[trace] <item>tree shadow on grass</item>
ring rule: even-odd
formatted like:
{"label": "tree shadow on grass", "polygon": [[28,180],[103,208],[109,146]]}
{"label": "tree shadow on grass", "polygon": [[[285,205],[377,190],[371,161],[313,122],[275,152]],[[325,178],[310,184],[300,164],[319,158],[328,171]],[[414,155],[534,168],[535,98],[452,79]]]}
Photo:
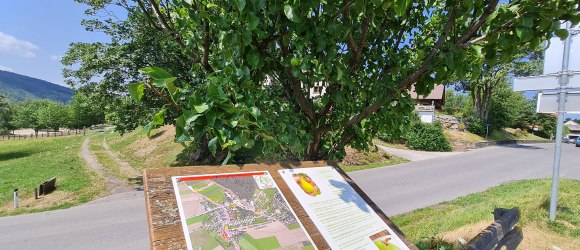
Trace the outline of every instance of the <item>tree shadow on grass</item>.
{"label": "tree shadow on grass", "polygon": [[31,155],[35,152],[27,151],[13,151],[11,152],[0,152],[0,161],[10,160],[20,158],[26,157]]}

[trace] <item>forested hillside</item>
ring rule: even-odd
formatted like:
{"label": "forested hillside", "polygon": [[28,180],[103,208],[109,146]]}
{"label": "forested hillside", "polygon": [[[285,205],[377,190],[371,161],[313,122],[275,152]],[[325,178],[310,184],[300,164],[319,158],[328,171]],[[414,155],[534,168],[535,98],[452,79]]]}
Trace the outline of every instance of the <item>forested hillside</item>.
{"label": "forested hillside", "polygon": [[74,91],[71,89],[43,80],[22,75],[15,73],[0,70],[0,93],[3,93],[11,99],[15,101],[22,101],[34,99],[48,99],[59,102],[68,102],[71,98]]}

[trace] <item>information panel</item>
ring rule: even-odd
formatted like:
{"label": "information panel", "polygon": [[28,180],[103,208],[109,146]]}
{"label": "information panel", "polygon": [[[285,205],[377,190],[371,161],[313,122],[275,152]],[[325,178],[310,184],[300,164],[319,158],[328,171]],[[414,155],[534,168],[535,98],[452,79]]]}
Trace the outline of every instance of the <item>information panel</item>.
{"label": "information panel", "polygon": [[249,172],[203,175],[177,176],[172,178],[183,229],[188,249],[311,249],[316,249],[309,236],[270,175],[268,171]]}
{"label": "information panel", "polygon": [[323,167],[279,170],[280,174],[320,232],[332,249],[377,249],[386,250],[409,249],[395,233],[333,167]]}

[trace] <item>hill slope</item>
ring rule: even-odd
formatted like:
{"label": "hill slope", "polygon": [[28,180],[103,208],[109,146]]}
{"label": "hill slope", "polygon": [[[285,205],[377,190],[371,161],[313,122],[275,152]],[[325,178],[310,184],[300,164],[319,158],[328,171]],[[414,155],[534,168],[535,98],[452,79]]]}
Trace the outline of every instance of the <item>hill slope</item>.
{"label": "hill slope", "polygon": [[48,99],[65,103],[70,100],[74,92],[73,90],[47,81],[10,72],[0,70],[0,92],[6,94],[11,99],[15,101],[22,101],[34,99]]}

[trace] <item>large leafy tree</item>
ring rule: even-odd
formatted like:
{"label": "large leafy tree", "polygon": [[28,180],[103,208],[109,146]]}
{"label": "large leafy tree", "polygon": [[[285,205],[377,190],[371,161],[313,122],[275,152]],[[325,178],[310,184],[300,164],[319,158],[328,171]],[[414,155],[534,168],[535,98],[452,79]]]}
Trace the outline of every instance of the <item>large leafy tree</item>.
{"label": "large leafy tree", "polygon": [[[164,104],[163,99],[152,93],[147,93],[141,103],[127,103],[127,84],[138,81],[142,81],[144,77],[138,70],[144,67],[155,65],[160,66],[183,79],[192,80],[189,70],[189,64],[187,59],[182,57],[180,50],[167,35],[161,35],[147,23],[146,18],[139,10],[136,4],[130,1],[122,0],[74,0],[87,6],[86,14],[88,18],[82,21],[82,25],[89,31],[102,32],[109,35],[110,41],[91,43],[80,42],[72,43],[61,62],[65,65],[63,75],[67,84],[81,92],[101,107],[119,132],[124,133],[145,124],[144,120],[149,118],[150,109]],[[168,112],[169,118],[172,113]]]}
{"label": "large leafy tree", "polygon": [[41,106],[36,112],[37,120],[40,126],[57,131],[68,123],[68,115],[66,106],[64,104],[52,101],[44,101],[44,105]]}
{"label": "large leafy tree", "polygon": [[[146,56],[165,55],[167,49],[180,51],[179,61],[191,66],[189,71],[176,72],[172,66],[166,70],[150,67],[141,70],[150,80],[128,86],[136,101],[153,94],[164,102],[146,128],[151,128],[169,121],[176,125],[177,141],[192,145],[199,150],[192,158],[203,159],[210,151],[216,160],[229,156],[242,148],[262,145],[264,149],[283,152],[292,158],[314,160],[326,158],[335,159],[343,157],[345,145],[364,150],[378,131],[396,129],[404,116],[411,115],[413,103],[407,92],[413,84],[418,94],[428,94],[435,84],[467,77],[469,72],[481,72],[483,58],[493,65],[508,61],[524,47],[535,47],[554,33],[565,36],[565,31],[559,29],[558,20],[579,20],[575,1],[547,1],[540,5],[533,1],[514,1],[500,6],[497,1],[361,1],[283,1],[269,2],[261,0],[215,1],[176,0],[172,1],[137,0],[132,13],[147,21],[149,30],[164,41],[163,45]],[[315,96],[310,89],[321,86],[324,94]],[[178,117],[174,120],[166,116],[173,113]],[[152,65],[165,68],[161,63]]]}
{"label": "large leafy tree", "polygon": [[49,101],[45,100],[35,100],[33,101],[29,101],[15,106],[14,113],[12,118],[11,125],[17,128],[30,128],[34,130],[37,136],[39,130],[46,128],[38,119],[38,111],[44,106],[48,105]]}
{"label": "large leafy tree", "polygon": [[92,125],[99,124],[104,122],[104,111],[94,96],[88,96],[81,92],[77,91],[67,106],[68,122],[68,126],[72,128],[81,128],[88,127]]}
{"label": "large leafy tree", "polygon": [[483,58],[481,62],[483,66],[480,70],[471,72],[469,78],[458,81],[456,87],[469,93],[472,99],[474,107],[473,118],[483,122],[488,122],[492,108],[492,99],[497,90],[505,93],[498,93],[498,96],[502,94],[506,95],[505,90],[500,89],[508,82],[510,77],[515,76],[519,77],[532,75],[541,73],[542,63],[542,46],[529,47],[533,44],[528,44],[526,47],[522,46],[521,52],[516,54],[511,61],[498,63],[494,58],[490,61]]}
{"label": "large leafy tree", "polygon": [[8,134],[8,131],[14,126],[11,126],[11,122],[13,114],[13,109],[12,107],[5,96],[1,93],[0,94],[0,134]]}

